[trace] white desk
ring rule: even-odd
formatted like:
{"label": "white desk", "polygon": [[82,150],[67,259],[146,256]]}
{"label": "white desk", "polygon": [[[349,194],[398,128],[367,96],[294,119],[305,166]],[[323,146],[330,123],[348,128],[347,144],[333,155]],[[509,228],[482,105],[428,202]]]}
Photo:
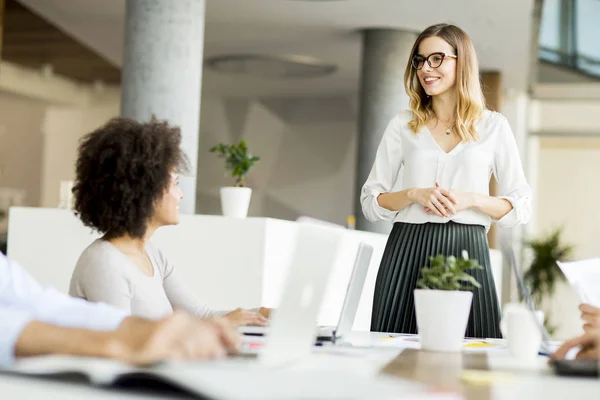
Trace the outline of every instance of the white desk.
{"label": "white desk", "polygon": [[[568,378],[553,376],[544,358],[540,358],[530,365],[525,366],[513,359],[504,351],[489,352],[486,357],[479,353],[470,352],[459,354],[430,353],[407,349],[373,348],[364,348],[363,346],[378,345],[386,334],[362,332],[354,332],[349,338],[352,345],[346,344],[335,346],[349,351],[342,355],[331,354],[327,348],[318,349],[315,356],[292,367],[299,372],[305,370],[323,370],[342,369],[362,377],[382,373],[390,375],[406,377],[447,389],[453,389],[463,393],[465,400],[508,400],[527,399],[562,400],[566,399],[587,400],[598,400],[600,396],[600,380],[584,378]],[[53,393],[53,398],[70,399],[138,399],[139,395],[72,384],[0,375],[0,393],[3,398],[44,399],[48,397],[48,393]],[[466,384],[458,378],[464,369],[477,369],[481,368],[504,374],[504,379],[483,386]],[[485,359],[485,366],[480,363],[481,359]]]}
{"label": "white desk", "polygon": [[[182,215],[180,225],[162,228],[155,234],[153,241],[175,264],[190,286],[213,308],[225,310],[237,307],[277,306],[282,285],[289,265],[297,222],[263,218],[239,219],[205,215]],[[82,225],[71,210],[13,207],[9,213],[8,255],[18,262],[43,284],[54,286],[60,291],[67,292],[73,269],[80,254],[98,236]],[[327,227],[321,229],[332,229],[338,232],[342,242],[318,321],[322,325],[336,325],[338,319],[359,242],[364,242],[374,247],[373,254],[354,324],[354,330],[365,331],[370,329],[372,299],[377,272],[388,235]],[[498,294],[502,293],[502,261],[500,251],[491,250],[492,267]]]}
{"label": "white desk", "polygon": [[[158,229],[152,240],[176,266],[192,289],[212,308],[226,310],[242,307],[250,308],[259,306],[276,307],[291,258],[298,222],[265,218],[252,218],[242,219],[205,215],[181,215],[180,225]],[[81,223],[70,210],[14,207],[9,212],[8,256],[17,261],[42,284],[53,286],[67,293],[73,269],[82,251],[99,236]],[[319,318],[319,325],[336,325],[359,242],[364,242],[374,247],[373,254],[355,322],[355,330],[368,330],[370,326],[372,299],[377,272],[387,239],[387,235],[322,226],[323,230],[333,230],[340,235],[341,245],[329,284],[326,297]]]}

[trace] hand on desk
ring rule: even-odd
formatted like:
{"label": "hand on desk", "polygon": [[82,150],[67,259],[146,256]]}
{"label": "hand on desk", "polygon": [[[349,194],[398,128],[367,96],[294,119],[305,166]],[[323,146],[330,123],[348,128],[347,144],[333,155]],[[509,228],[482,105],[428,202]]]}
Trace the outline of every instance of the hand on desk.
{"label": "hand on desk", "polygon": [[238,353],[241,345],[241,337],[235,329],[226,321],[222,318],[217,318],[201,320],[182,312],[177,311],[172,315],[160,321],[147,321],[136,318],[127,318],[114,333],[114,338],[109,346],[109,356],[134,364],[143,365],[165,360],[220,358],[224,357],[229,353]]}
{"label": "hand on desk", "polygon": [[585,332],[592,331],[590,330],[600,329],[600,309],[587,304],[583,304],[579,306],[581,313],[581,317],[584,322],[583,328]]}
{"label": "hand on desk", "polygon": [[576,358],[581,359],[600,359],[600,329],[595,329],[593,330],[589,330],[585,333],[577,338],[571,339],[562,344],[560,348],[554,353],[553,358],[558,359],[564,358],[569,351],[574,348],[580,346],[581,350],[577,353]]}
{"label": "hand on desk", "polygon": [[176,311],[171,315],[161,320],[153,321],[135,317],[127,317],[115,331],[99,331],[76,328],[68,328],[38,321],[33,321],[26,325],[17,340],[14,353],[18,357],[54,354],[110,358],[137,365],[147,365],[166,360],[218,358],[223,357],[228,353],[238,353],[241,346],[241,337],[224,318],[203,320],[191,316],[181,311]]}
{"label": "hand on desk", "polygon": [[224,318],[228,320],[232,324],[236,326],[245,326],[249,325],[258,326],[268,326],[268,318],[269,317],[265,316],[266,311],[262,311],[263,309],[268,311],[268,314],[270,314],[270,309],[261,308],[258,312],[239,308],[225,315]]}
{"label": "hand on desk", "polygon": [[273,309],[272,308],[260,307],[259,311],[258,312],[263,316],[268,319],[272,318],[271,317],[271,313]]}

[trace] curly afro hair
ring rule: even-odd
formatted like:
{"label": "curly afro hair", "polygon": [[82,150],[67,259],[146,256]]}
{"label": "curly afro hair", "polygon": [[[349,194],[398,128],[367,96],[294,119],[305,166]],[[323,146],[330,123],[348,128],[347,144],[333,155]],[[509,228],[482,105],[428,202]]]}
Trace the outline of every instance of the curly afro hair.
{"label": "curly afro hair", "polygon": [[185,172],[189,169],[187,158],[180,148],[181,138],[180,128],[159,121],[154,118],[150,122],[142,123],[126,118],[114,118],[97,130],[83,137],[79,145],[76,166],[76,180],[73,188],[75,213],[85,225],[94,229],[105,235],[106,240],[127,235],[136,238],[144,237],[147,225],[154,213],[154,206],[168,188],[172,171]]}

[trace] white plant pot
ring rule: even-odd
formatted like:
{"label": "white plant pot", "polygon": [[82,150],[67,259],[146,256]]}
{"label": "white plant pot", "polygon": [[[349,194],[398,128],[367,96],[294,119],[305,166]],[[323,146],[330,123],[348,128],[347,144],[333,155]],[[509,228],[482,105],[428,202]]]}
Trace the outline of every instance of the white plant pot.
{"label": "white plant pot", "polygon": [[242,187],[222,187],[220,190],[222,211],[223,215],[228,217],[245,218],[247,217],[248,210],[252,192],[252,188]]}
{"label": "white plant pot", "polygon": [[469,291],[452,291],[415,289],[414,294],[417,324],[422,350],[445,352],[461,352],[470,312],[473,293]]}

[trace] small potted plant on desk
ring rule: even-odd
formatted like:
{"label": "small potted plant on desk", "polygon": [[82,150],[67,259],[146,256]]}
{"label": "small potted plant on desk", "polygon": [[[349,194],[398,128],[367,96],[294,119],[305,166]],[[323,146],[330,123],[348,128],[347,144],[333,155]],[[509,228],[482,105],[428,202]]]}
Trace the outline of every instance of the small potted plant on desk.
{"label": "small potted plant on desk", "polygon": [[421,270],[421,278],[417,283],[419,289],[414,290],[417,324],[422,350],[445,352],[456,352],[461,351],[470,312],[472,299],[472,290],[481,286],[467,271],[477,269],[483,269],[477,260],[469,259],[467,252],[463,250],[461,258],[439,255],[429,258],[430,266],[424,266]]}
{"label": "small potted plant on desk", "polygon": [[248,152],[247,143],[243,140],[236,144],[229,145],[219,144],[210,149],[210,153],[216,153],[225,160],[225,168],[235,180],[235,186],[231,187],[222,187],[220,190],[222,211],[224,216],[243,218],[247,216],[252,190],[246,186],[246,177],[250,171],[261,158],[253,156]]}

